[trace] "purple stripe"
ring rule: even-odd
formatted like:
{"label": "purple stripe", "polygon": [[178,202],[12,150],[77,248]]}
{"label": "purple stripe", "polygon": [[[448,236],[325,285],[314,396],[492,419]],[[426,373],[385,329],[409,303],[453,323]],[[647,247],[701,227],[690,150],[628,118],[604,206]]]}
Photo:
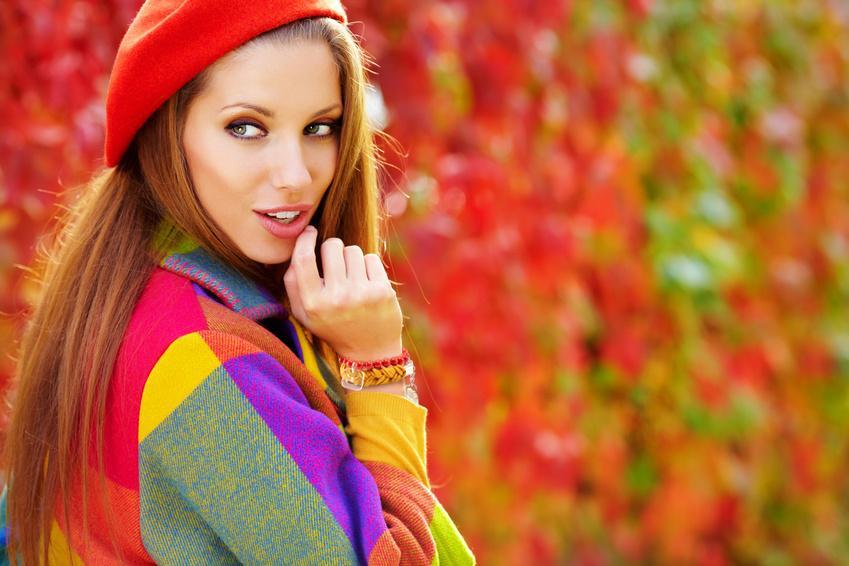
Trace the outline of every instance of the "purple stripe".
{"label": "purple stripe", "polygon": [[302,345],[300,340],[298,336],[297,330],[294,325],[289,318],[285,318],[287,319],[283,320],[284,325],[288,331],[294,345],[296,349],[295,353],[302,362],[304,359],[304,355]]}
{"label": "purple stripe", "polygon": [[223,363],[226,371],[323,499],[356,550],[361,563],[366,563],[368,555],[379,537],[387,528],[381,513],[367,514],[367,509],[380,509],[380,500],[374,481],[367,469],[352,455],[345,434],[325,415],[310,408],[305,396],[292,377],[279,363],[265,352],[240,356]]}

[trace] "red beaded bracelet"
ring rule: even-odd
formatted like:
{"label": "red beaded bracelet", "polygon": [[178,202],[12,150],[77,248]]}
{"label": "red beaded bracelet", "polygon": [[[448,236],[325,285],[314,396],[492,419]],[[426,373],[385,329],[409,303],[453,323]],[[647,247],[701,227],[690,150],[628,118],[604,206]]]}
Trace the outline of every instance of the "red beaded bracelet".
{"label": "red beaded bracelet", "polygon": [[398,365],[403,365],[411,358],[406,348],[402,348],[402,354],[395,357],[369,361],[358,361],[352,360],[343,356],[338,356],[339,363],[358,368],[356,369],[366,370],[378,367],[388,367]]}

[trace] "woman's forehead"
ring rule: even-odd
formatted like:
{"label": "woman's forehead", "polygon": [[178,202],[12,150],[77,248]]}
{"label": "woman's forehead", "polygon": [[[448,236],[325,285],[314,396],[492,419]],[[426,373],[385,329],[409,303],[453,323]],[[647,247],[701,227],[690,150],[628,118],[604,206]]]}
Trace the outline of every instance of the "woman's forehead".
{"label": "woman's forehead", "polygon": [[325,107],[341,102],[338,66],[328,44],[319,40],[307,41],[284,42],[266,41],[249,44],[226,55],[209,68],[205,90],[200,94],[214,104],[231,105],[241,101],[283,112],[301,108],[314,111],[313,107]]}

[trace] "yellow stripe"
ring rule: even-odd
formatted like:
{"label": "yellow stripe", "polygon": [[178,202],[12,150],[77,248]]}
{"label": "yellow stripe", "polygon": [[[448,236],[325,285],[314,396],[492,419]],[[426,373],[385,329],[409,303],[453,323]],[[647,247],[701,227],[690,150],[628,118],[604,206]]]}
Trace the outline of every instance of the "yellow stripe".
{"label": "yellow stripe", "polygon": [[56,521],[53,520],[50,535],[50,542],[48,552],[48,563],[52,565],[58,565],[85,566],[82,560],[79,556],[70,546],[66,537]]}
{"label": "yellow stripe", "polygon": [[216,369],[221,365],[217,357],[198,333],[192,333],[179,338],[172,343],[153,368],[146,382],[142,398],[139,417],[139,444],[160,424]]}
{"label": "yellow stripe", "polygon": [[348,424],[346,431],[353,439],[352,449],[355,457],[361,461],[375,461],[389,464],[414,476],[426,486],[430,486],[427,472],[425,426],[428,410],[398,395],[378,392],[360,391],[349,393],[346,397]]}
{"label": "yellow stripe", "polygon": [[299,322],[292,316],[288,317],[296,329],[303,356],[305,365],[321,384],[322,388],[327,389],[327,384],[319,369],[312,343],[307,337],[305,331]]}

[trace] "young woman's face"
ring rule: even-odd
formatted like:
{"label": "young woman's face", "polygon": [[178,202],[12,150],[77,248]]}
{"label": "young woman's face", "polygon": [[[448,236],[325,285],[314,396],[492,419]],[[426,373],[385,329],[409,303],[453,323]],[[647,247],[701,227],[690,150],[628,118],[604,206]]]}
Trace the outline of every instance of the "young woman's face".
{"label": "young woman's face", "polygon": [[201,205],[210,217],[250,259],[266,264],[278,264],[290,260],[296,237],[308,224],[335,174],[341,125],[342,103],[338,72],[329,46],[325,42],[301,41],[287,45],[264,42],[238,50],[220,59],[212,68],[207,87],[190,103],[183,134],[183,143],[190,174]]}

